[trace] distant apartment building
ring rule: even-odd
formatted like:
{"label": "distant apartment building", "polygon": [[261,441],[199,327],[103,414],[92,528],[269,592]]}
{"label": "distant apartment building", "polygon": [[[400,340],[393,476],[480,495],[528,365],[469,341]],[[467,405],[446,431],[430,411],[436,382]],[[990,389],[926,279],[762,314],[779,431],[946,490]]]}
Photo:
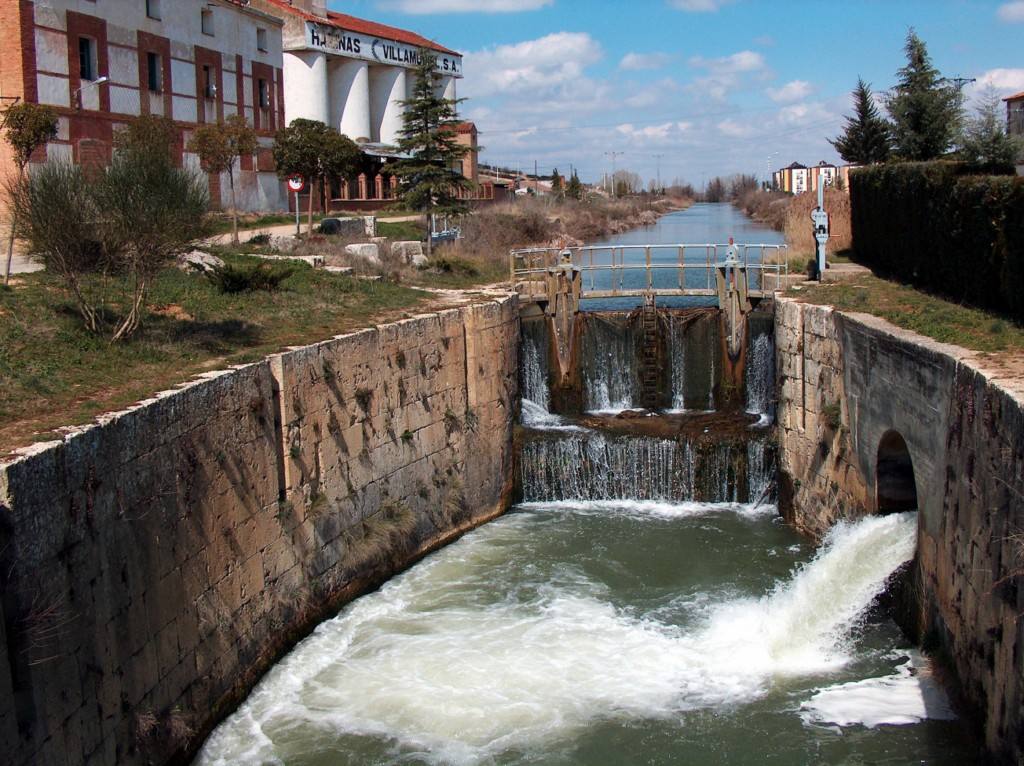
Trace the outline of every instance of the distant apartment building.
{"label": "distant apartment building", "polygon": [[[1016,136],[1024,141],[1024,92],[1020,92],[1004,99],[1007,107],[1007,133],[1012,136]],[[1024,176],[1024,149],[1018,157],[1016,166],[1018,175]]]}
{"label": "distant apartment building", "polygon": [[796,162],[773,173],[773,188],[796,195],[809,191],[816,192],[820,183],[827,187],[841,185],[844,189],[849,189],[849,172],[854,166],[850,165],[838,166],[821,160],[817,165],[809,167]]}
{"label": "distant apartment building", "polygon": [[[32,159],[36,161],[57,158],[104,163],[110,160],[114,132],[133,116],[153,114],[171,118],[179,130],[178,157],[183,166],[198,166],[198,158],[185,150],[192,130],[198,125],[241,113],[256,128],[260,145],[255,155],[241,158],[235,186],[240,209],[278,209],[286,203],[283,185],[276,175],[270,149],[275,129],[284,123],[282,20],[237,0],[0,0],[0,99],[5,106],[19,100],[51,105],[59,115],[58,137]],[[215,204],[220,203],[228,178],[210,177],[211,195]],[[0,157],[9,168],[10,155]]]}

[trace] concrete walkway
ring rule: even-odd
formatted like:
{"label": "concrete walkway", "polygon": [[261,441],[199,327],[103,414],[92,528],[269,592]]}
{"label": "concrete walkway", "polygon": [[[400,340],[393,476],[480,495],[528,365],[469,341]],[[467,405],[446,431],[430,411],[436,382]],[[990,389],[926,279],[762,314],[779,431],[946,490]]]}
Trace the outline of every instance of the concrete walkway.
{"label": "concrete walkway", "polygon": [[[43,264],[37,261],[15,251],[12,261],[11,274],[28,273],[42,271],[44,268]],[[6,251],[0,257],[0,280],[2,280],[3,271],[6,265]]]}

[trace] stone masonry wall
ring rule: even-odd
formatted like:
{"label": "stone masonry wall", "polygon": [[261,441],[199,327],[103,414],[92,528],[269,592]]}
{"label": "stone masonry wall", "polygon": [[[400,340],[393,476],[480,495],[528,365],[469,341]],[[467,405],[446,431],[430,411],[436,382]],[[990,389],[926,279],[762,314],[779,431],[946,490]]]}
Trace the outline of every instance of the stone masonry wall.
{"label": "stone masonry wall", "polygon": [[0,732],[5,764],[133,764],[183,761],[283,651],[344,603],[453,537],[505,510],[512,491],[512,416],[516,392],[518,313],[515,298],[505,298],[348,334],[194,382],[75,432],[60,442],[37,445],[0,468]]}
{"label": "stone masonry wall", "polygon": [[954,672],[963,702],[980,723],[988,749],[1002,762],[1020,763],[1024,748],[1024,518],[1024,384],[980,355],[918,336],[873,317],[782,299],[777,306],[776,330],[779,377],[779,443],[783,511],[800,528],[819,538],[836,520],[876,512],[875,484],[879,441],[890,429],[903,435],[912,458],[919,505],[918,549],[912,573],[916,614],[910,616],[926,647]]}

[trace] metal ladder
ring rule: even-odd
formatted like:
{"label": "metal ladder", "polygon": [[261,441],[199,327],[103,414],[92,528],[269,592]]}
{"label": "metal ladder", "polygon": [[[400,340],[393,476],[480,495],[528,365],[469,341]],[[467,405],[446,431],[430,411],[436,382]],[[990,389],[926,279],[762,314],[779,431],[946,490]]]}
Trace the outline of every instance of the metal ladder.
{"label": "metal ladder", "polygon": [[661,405],[659,400],[661,376],[659,325],[658,315],[653,290],[644,294],[641,312],[642,343],[641,356],[641,391],[642,405],[647,409],[656,409]]}

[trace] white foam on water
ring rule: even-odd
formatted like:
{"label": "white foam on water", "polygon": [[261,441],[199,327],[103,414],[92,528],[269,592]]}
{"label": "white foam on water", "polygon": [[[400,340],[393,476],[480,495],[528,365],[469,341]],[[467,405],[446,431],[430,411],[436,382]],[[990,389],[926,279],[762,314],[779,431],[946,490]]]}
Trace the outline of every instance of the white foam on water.
{"label": "white foam on water", "polygon": [[681,711],[749,702],[765,694],[775,677],[813,673],[843,665],[860,615],[882,589],[889,575],[913,554],[916,525],[914,513],[871,518],[834,528],[817,557],[761,599],[737,599],[709,607],[707,619],[687,631],[618,610],[605,601],[606,588],[581,574],[570,582],[540,581],[527,596],[488,599],[501,566],[507,567],[533,524],[544,523],[538,514],[519,513],[492,522],[347,607],[338,617],[326,622],[268,673],[240,709],[214,732],[196,761],[202,766],[236,763],[278,763],[288,754],[275,751],[274,734],[301,732],[324,743],[344,734],[374,735],[440,764],[472,764],[491,759],[505,751],[565,739],[598,720],[633,721],[677,716]]}
{"label": "white foam on water", "polygon": [[938,720],[952,720],[956,718],[946,694],[931,673],[926,660],[918,652],[910,652],[910,657],[891,675],[835,685],[818,691],[800,706],[800,716],[807,725],[831,724],[843,727],[859,726],[870,728],[886,725],[912,725],[927,719]]}
{"label": "white foam on water", "polygon": [[582,432],[588,429],[567,422],[562,416],[549,412],[545,407],[528,399],[521,399],[521,421],[524,426],[537,430],[559,431],[566,432]]}
{"label": "white foam on water", "polygon": [[548,510],[577,513],[583,515],[622,515],[643,518],[677,519],[703,516],[729,512],[748,518],[768,517],[778,515],[777,507],[770,504],[755,505],[751,503],[709,503],[693,501],[676,502],[657,500],[563,500],[559,501],[541,501],[520,503],[517,507],[526,510]]}

